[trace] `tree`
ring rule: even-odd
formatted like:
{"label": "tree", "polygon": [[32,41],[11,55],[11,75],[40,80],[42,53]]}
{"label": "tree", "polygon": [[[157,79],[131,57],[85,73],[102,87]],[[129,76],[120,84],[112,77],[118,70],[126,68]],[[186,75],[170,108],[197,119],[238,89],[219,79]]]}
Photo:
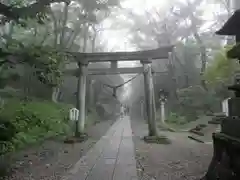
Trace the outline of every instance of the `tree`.
{"label": "tree", "polygon": [[227,58],[226,55],[228,48],[226,48],[218,51],[215,55],[212,63],[207,69],[204,76],[207,82],[210,89],[215,92],[215,94],[219,97],[223,99],[228,97],[230,95],[228,90],[227,86],[232,83],[232,78],[234,75],[234,73],[240,69],[240,67],[238,63]]}
{"label": "tree", "polygon": [[[27,1],[26,5],[25,6],[25,1],[20,1],[20,3],[16,3],[13,1],[8,4],[8,5],[1,3],[0,4],[0,14],[4,16],[3,17],[1,20],[2,23],[4,23],[12,20],[18,22],[21,20],[19,19],[33,18],[37,18],[40,22],[44,15],[45,14],[43,14],[47,6],[48,6],[52,3],[59,2],[65,2],[69,4],[71,2],[68,0],[65,1],[61,0],[38,0],[37,2],[33,3],[30,2],[32,1]],[[20,8],[19,6],[20,4]]]}
{"label": "tree", "polygon": [[[135,13],[129,9],[121,11],[124,16],[116,17],[112,26],[115,28],[125,28],[131,36],[127,39],[138,49],[150,49],[170,44],[175,44],[174,55],[174,59],[170,61],[164,60],[152,63],[154,72],[166,72],[164,73],[155,73],[155,92],[158,92],[158,89],[163,88],[169,90],[171,100],[168,98],[168,104],[172,103],[170,111],[181,107],[182,98],[189,93],[193,95],[191,101],[198,101],[198,99],[193,99],[204,94],[206,95],[206,107],[212,110],[211,103],[216,101],[209,102],[216,97],[215,96],[205,77],[205,73],[208,67],[213,63],[215,54],[223,45],[222,39],[212,35],[216,30],[220,22],[216,19],[210,22],[204,16],[206,3],[210,3],[203,0],[188,0],[184,1],[174,1],[170,3],[168,8],[162,9],[159,7],[154,7],[151,9],[146,10],[144,14],[139,14]],[[230,15],[230,7],[227,3],[224,11],[218,12],[214,10],[213,12],[217,18],[226,17]],[[135,102],[138,102],[144,94],[139,91],[132,96]],[[140,81],[132,84],[132,87],[134,92],[141,87]],[[199,102],[196,107],[204,107],[204,101]],[[223,2],[215,1],[214,3],[219,3],[223,6]],[[208,97],[214,96],[215,97],[212,99]]]}
{"label": "tree", "polygon": [[[63,2],[61,1],[45,1],[44,12],[36,12],[38,17],[30,16],[29,17],[23,16],[19,16],[18,20],[9,19],[10,23],[6,23],[4,28],[10,25],[12,30],[7,36],[8,40],[13,38],[23,42],[30,46],[46,46],[56,50],[56,51],[60,51],[68,49],[71,51],[85,51],[89,46],[87,45],[90,33],[89,30],[90,26],[95,27],[101,20],[105,18],[103,14],[107,14],[110,10],[110,8],[117,5],[118,1],[113,0],[105,1],[99,4],[94,0],[92,0],[87,2],[83,1],[73,1],[70,3],[66,1],[63,3],[55,3],[58,2]],[[61,93],[60,88],[61,84],[59,84],[55,87],[53,87],[53,91],[52,96],[53,101],[57,101],[59,99],[58,97]],[[21,10],[18,8],[24,7],[27,12],[28,11],[25,7],[33,7],[29,5],[22,2],[22,4],[18,4],[17,11]],[[41,23],[39,20],[39,14],[44,13],[44,16],[41,16]],[[20,26],[15,24],[15,22],[20,23]],[[34,19],[32,20],[26,19],[30,17]],[[11,9],[14,13],[16,9]],[[44,1],[39,1],[37,2],[41,3]],[[51,3],[51,9],[49,6]],[[64,64],[60,65],[64,67]],[[101,17],[100,19],[96,17]],[[37,21],[34,20],[35,17]]]}
{"label": "tree", "polygon": [[[212,54],[213,50],[218,49],[221,45],[220,39],[212,36],[214,29],[202,30],[202,27],[207,23],[203,18],[204,9],[202,8],[204,1],[182,1],[180,2],[173,2],[170,7],[170,8],[165,11],[161,9],[154,8],[145,13],[145,15],[141,16],[132,13],[128,13],[135,18],[132,20],[136,23],[128,22],[129,25],[133,24],[132,26],[134,30],[134,37],[132,43],[137,44],[141,48],[147,48],[169,44],[174,44],[183,43],[186,41],[195,41],[198,48],[201,66],[199,74],[202,76],[206,68],[208,60],[208,57]],[[202,78],[201,85],[207,89],[203,78]],[[145,18],[145,21],[141,20]]]}
{"label": "tree", "polygon": [[[234,0],[212,0],[213,3],[217,5],[220,5],[220,11],[216,12],[213,12],[214,18],[215,20],[213,26],[212,24],[212,29],[218,29],[223,26],[223,25],[230,17],[233,13],[235,8],[234,7]],[[229,36],[227,37],[223,37],[224,41],[226,38],[226,43],[227,45],[231,45],[234,44],[234,38]]]}

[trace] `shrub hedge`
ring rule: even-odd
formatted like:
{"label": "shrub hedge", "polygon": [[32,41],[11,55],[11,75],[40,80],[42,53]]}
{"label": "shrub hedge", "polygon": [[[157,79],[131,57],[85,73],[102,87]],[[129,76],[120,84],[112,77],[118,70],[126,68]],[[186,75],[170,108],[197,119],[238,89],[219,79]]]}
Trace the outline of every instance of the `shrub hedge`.
{"label": "shrub hedge", "polygon": [[31,143],[35,143],[51,137],[67,133],[71,131],[68,119],[68,111],[70,107],[69,105],[61,104],[56,104],[49,101],[32,100],[28,101],[23,100],[15,98],[11,98],[6,100],[4,105],[0,111],[0,155],[23,147]]}

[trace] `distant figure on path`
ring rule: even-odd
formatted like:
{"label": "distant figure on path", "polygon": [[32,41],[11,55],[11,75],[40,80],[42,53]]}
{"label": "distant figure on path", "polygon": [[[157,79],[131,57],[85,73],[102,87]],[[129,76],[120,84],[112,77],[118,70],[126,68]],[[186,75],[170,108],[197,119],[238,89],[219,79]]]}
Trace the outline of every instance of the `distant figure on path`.
{"label": "distant figure on path", "polygon": [[125,114],[125,109],[123,105],[121,105],[120,114],[120,115],[122,119]]}

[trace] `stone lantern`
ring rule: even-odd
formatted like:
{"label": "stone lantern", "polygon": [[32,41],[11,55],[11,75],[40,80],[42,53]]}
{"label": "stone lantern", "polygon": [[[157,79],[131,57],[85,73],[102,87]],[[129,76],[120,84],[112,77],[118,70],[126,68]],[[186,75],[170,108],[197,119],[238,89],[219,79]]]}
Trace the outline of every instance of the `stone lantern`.
{"label": "stone lantern", "polygon": [[[235,72],[234,84],[228,87],[229,90],[234,91],[235,97],[229,98],[226,103],[228,111],[228,116],[222,118],[221,123],[221,131],[219,132],[213,133],[213,144],[214,152],[213,157],[208,169],[207,173],[203,179],[206,180],[210,180],[221,179],[225,180],[234,179],[240,179],[240,170],[239,172],[240,166],[239,162],[240,152],[240,113],[239,109],[240,105],[240,72]],[[236,10],[235,12],[228,20],[219,31],[215,33],[219,35],[235,36],[236,41],[236,45],[227,52],[227,57],[233,59],[238,59],[240,62],[240,10]],[[239,0],[237,1],[240,7]]]}
{"label": "stone lantern", "polygon": [[165,122],[166,118],[165,113],[165,102],[166,104],[168,94],[164,89],[160,89],[158,94],[159,98],[160,105],[161,111],[161,121],[164,122]]}

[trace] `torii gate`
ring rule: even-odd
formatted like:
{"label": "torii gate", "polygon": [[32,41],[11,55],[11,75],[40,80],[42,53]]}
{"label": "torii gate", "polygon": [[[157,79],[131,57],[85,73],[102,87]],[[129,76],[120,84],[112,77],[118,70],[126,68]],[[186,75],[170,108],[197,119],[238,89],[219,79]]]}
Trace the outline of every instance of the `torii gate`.
{"label": "torii gate", "polygon": [[[78,93],[77,94],[77,99],[79,107],[76,107],[79,109],[80,113],[77,125],[78,135],[84,133],[85,123],[85,116],[86,94],[86,79],[88,75],[102,75],[125,74],[132,74],[143,73],[144,75],[145,96],[145,100],[147,113],[147,117],[149,128],[149,136],[156,135],[155,123],[155,114],[152,109],[155,108],[153,84],[151,66],[152,60],[167,59],[171,56],[174,46],[165,46],[152,50],[139,51],[131,52],[109,52],[91,53],[69,52],[75,59],[79,65],[78,69],[72,70],[67,70],[66,73],[74,75],[78,77],[78,83],[79,85],[77,89]],[[126,68],[118,68],[117,61],[140,61],[143,65],[142,67]],[[89,69],[87,64],[95,62],[110,62],[112,67],[108,68],[98,69],[99,68]]]}

